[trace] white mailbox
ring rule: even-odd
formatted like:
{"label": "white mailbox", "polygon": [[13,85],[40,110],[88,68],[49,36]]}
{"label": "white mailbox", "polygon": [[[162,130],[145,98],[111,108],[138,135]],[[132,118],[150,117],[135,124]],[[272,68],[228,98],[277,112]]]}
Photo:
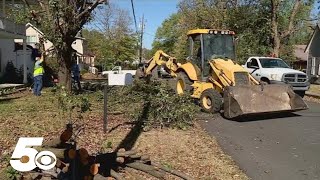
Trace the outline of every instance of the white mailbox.
{"label": "white mailbox", "polygon": [[132,74],[128,73],[124,74],[108,74],[108,85],[113,86],[118,86],[131,85],[133,83],[133,79]]}

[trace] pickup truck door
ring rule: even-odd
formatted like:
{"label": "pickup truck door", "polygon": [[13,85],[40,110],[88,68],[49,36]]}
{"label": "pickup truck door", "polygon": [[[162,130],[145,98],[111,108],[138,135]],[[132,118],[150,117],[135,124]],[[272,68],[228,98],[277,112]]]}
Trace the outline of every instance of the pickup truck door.
{"label": "pickup truck door", "polygon": [[258,60],[256,58],[253,58],[249,59],[245,66],[246,66],[246,68],[251,75],[257,80],[260,81],[261,77],[261,73],[259,72],[261,72]]}

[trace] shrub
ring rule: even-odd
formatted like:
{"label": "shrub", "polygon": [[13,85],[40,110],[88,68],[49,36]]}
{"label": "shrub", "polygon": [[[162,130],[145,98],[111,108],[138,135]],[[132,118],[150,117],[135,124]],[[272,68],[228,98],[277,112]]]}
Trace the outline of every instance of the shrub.
{"label": "shrub", "polygon": [[20,179],[20,173],[10,166],[6,169],[6,173],[7,179],[11,180],[15,180]]}
{"label": "shrub", "polygon": [[6,66],[5,71],[2,78],[1,79],[1,83],[22,83],[22,80],[24,79],[19,79],[19,73],[17,69],[15,68],[14,64],[10,61],[9,61]]}
{"label": "shrub", "polygon": [[109,108],[112,111],[123,111],[130,116],[143,122],[145,126],[154,128],[171,127],[175,127],[183,129],[193,124],[194,117],[200,108],[196,105],[190,95],[177,95],[166,83],[162,82],[156,82],[146,83],[142,81],[136,81],[134,85],[130,87],[115,88],[111,88],[108,90],[109,94],[110,94],[108,98]]}
{"label": "shrub", "polygon": [[83,75],[89,72],[88,71],[87,69],[81,69],[80,71],[80,75]]}

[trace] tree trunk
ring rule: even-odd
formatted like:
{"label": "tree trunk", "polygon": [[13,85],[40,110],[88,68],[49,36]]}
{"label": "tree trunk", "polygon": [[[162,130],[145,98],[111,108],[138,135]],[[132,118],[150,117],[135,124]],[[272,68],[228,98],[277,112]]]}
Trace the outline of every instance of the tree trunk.
{"label": "tree trunk", "polygon": [[275,57],[279,57],[280,51],[281,39],[282,39],[291,35],[290,34],[294,31],[294,22],[296,15],[298,12],[301,4],[301,0],[295,0],[295,3],[290,15],[288,27],[284,30],[280,32],[279,28],[278,27],[278,12],[280,11],[279,8],[280,1],[278,0],[271,0],[271,10],[272,8],[271,16],[272,30],[273,50],[273,54]]}
{"label": "tree trunk", "polygon": [[63,61],[60,63],[59,70],[59,82],[62,86],[66,86],[64,87],[69,91],[71,91],[71,70],[65,65]]}
{"label": "tree trunk", "polygon": [[72,89],[71,82],[71,76],[72,58],[72,49],[70,44],[70,48],[66,48],[66,50],[61,50],[57,52],[61,52],[59,55],[59,61],[60,59],[59,68],[59,83],[64,86],[70,93]]}
{"label": "tree trunk", "polygon": [[278,30],[278,21],[277,15],[278,7],[279,3],[278,0],[271,0],[272,12],[271,11],[272,15],[271,19],[272,27],[272,34],[273,54],[275,57],[279,57],[280,44],[281,42]]}

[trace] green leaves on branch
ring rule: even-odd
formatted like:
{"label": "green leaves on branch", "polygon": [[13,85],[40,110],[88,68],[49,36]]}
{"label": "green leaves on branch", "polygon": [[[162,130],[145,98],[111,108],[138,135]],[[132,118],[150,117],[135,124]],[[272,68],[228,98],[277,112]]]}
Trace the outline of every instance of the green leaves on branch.
{"label": "green leaves on branch", "polygon": [[137,54],[138,34],[131,29],[132,21],[128,11],[124,10],[113,5],[103,10],[99,17],[96,17],[96,21],[100,22],[102,24],[98,28],[98,30],[83,30],[83,35],[86,40],[88,44],[88,50],[92,52],[96,55],[96,59],[100,65],[104,65],[106,70],[110,69],[114,66],[116,62],[120,62],[120,64],[126,62],[130,63],[137,59]]}
{"label": "green leaves on branch", "polygon": [[16,170],[10,166],[8,166],[6,170],[5,169],[6,175],[8,180],[14,180],[19,179],[21,178],[21,174]]}
{"label": "green leaves on branch", "polygon": [[196,115],[200,110],[199,106],[195,104],[193,99],[188,95],[180,96],[175,94],[175,93],[166,83],[160,82],[152,82],[148,84],[143,81],[136,81],[134,85],[130,87],[113,88],[109,90],[108,103],[110,112],[118,111],[122,111],[127,114],[128,114],[134,119],[143,122],[145,127],[152,128],[159,128],[168,127],[184,129],[192,125]]}
{"label": "green leaves on branch", "polygon": [[73,94],[66,90],[67,89],[63,86],[58,86],[52,89],[55,95],[54,98],[55,96],[54,102],[55,100],[57,104],[59,109],[61,110],[63,118],[67,118],[64,116],[68,116],[69,120],[82,120],[83,118],[82,114],[90,110],[91,105],[87,96],[84,94],[77,95]]}
{"label": "green leaves on branch", "polygon": [[[188,30],[200,28],[229,29],[236,32],[237,44],[237,61],[242,62],[246,60],[249,56],[268,56],[273,50],[273,42],[271,24],[271,0],[262,0],[226,1],[218,0],[214,1],[210,0],[181,0],[178,5],[178,12],[174,14],[164,21],[157,31],[156,38],[153,43],[153,53],[160,49],[178,58],[179,61],[183,61],[186,57],[188,52],[186,35]],[[302,44],[307,44],[312,31],[309,27],[313,25],[305,19],[310,19],[315,1],[309,0],[302,3],[293,22],[294,26],[294,32],[287,37],[281,39],[280,56],[285,59],[293,59],[293,45]],[[279,33],[284,32],[288,27],[291,14],[295,1],[279,1],[280,5],[278,13],[277,11]]]}

